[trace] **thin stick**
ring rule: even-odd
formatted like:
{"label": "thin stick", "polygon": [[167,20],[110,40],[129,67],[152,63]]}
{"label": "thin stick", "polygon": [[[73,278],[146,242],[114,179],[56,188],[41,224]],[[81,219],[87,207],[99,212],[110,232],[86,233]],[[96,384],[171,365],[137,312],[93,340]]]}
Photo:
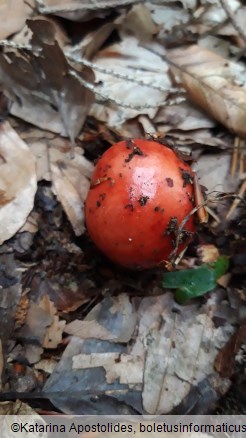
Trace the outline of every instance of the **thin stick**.
{"label": "thin stick", "polygon": [[206,206],[207,207],[203,207],[207,210],[208,213],[218,224],[222,222],[221,221],[219,217],[210,207]]}
{"label": "thin stick", "polygon": [[240,140],[239,137],[235,137],[234,140],[234,146],[232,158],[231,169],[231,175],[234,176],[236,171],[238,159],[238,154],[239,144]]}
{"label": "thin stick", "polygon": [[197,215],[200,223],[207,223],[208,221],[208,214],[205,208],[206,207],[202,205],[204,201],[204,197],[198,179],[196,172],[194,172],[194,192],[195,204],[196,206],[201,205],[201,206],[197,211]]}
{"label": "thin stick", "polygon": [[175,245],[174,249],[170,255],[169,259],[171,264],[174,264],[177,256],[177,253],[180,242],[180,237],[182,234],[183,229],[185,225],[192,215],[198,211],[199,209],[203,207],[207,204],[208,200],[206,200],[199,205],[194,208],[184,217],[179,226],[176,233]]}
{"label": "thin stick", "polygon": [[78,75],[75,71],[71,70],[70,69],[69,74],[77,79],[80,83],[82,85],[89,90],[96,94],[105,102],[111,102],[124,108],[135,110],[152,109],[156,109],[160,107],[165,105],[166,103],[162,102],[158,102],[154,105],[150,104],[136,105],[132,104],[128,104],[119,99],[115,98],[111,98],[111,97],[105,94],[93,84],[87,82]]}
{"label": "thin stick", "polygon": [[235,17],[235,11],[232,11],[228,3],[228,0],[220,0],[221,5],[224,10],[226,13],[233,26],[236,30],[245,43],[246,43],[246,35],[244,31],[241,27],[237,21]]}
{"label": "thin stick", "polygon": [[96,71],[98,71],[116,78],[122,79],[129,82],[133,82],[143,86],[149,87],[156,90],[168,93],[183,93],[186,91],[179,88],[157,85],[155,83],[147,81],[140,79],[141,74],[142,74],[141,70],[135,72],[139,77],[134,76],[129,74],[118,72],[113,69],[101,67],[100,65],[91,62],[85,59],[66,53],[67,58],[77,64],[85,65],[91,68]]}
{"label": "thin stick", "polygon": [[240,153],[239,160],[239,176],[242,177],[244,173],[244,154],[245,140],[241,139],[240,142],[239,155]]}
{"label": "thin stick", "polygon": [[237,196],[237,197],[233,202],[226,216],[227,221],[232,215],[237,207],[240,203],[241,202],[246,190],[246,180],[245,180],[242,185]]}

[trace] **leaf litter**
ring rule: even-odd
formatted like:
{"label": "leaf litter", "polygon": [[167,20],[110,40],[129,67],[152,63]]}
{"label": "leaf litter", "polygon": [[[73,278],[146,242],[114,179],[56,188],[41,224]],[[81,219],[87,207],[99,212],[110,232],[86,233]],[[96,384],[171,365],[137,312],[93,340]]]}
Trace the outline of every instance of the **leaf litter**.
{"label": "leaf litter", "polygon": [[[36,396],[45,403],[49,399],[57,409],[65,413],[111,414],[116,413],[207,413],[232,386],[231,379],[245,368],[245,359],[238,359],[245,345],[244,318],[245,216],[242,199],[245,193],[245,169],[244,142],[236,136],[245,137],[244,116],[245,95],[243,77],[244,72],[243,31],[239,28],[246,9],[239,1],[228,2],[235,15],[234,21],[221,6],[224,2],[202,2],[199,8],[193,0],[163,5],[120,0],[94,3],[69,1],[40,0],[35,3],[37,10],[19,9],[14,20],[7,19],[2,34],[0,61],[0,84],[6,98],[1,98],[1,128],[4,152],[0,152],[0,178],[0,211],[2,244],[0,248],[1,310],[2,320],[0,364],[2,400],[8,400],[8,389],[19,398],[23,397],[34,406]],[[187,267],[194,275],[202,269],[201,263],[215,264],[219,255],[230,262],[227,277],[213,278],[213,291],[184,305],[177,304],[169,287],[162,288],[163,271],[127,272],[113,265],[93,246],[85,231],[83,205],[89,186],[94,161],[113,143],[125,137],[150,135],[167,140],[195,158],[194,166],[202,184],[207,187],[209,222],[198,226],[197,236],[172,276],[184,275]],[[0,17],[6,17],[6,4],[0,10]]]}

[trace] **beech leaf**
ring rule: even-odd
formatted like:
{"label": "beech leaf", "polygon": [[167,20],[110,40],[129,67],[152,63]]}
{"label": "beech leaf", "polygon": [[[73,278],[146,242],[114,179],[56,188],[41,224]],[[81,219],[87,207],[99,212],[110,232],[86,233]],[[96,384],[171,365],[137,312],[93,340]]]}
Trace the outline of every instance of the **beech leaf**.
{"label": "beech leaf", "polygon": [[218,121],[232,131],[238,135],[246,138],[246,126],[245,122],[246,116],[246,85],[243,81],[244,73],[244,67],[239,64],[234,63],[208,50],[196,45],[194,45],[186,49],[176,49],[169,52],[168,57],[173,73],[178,76],[183,86],[187,91],[188,95],[196,104],[202,108]]}

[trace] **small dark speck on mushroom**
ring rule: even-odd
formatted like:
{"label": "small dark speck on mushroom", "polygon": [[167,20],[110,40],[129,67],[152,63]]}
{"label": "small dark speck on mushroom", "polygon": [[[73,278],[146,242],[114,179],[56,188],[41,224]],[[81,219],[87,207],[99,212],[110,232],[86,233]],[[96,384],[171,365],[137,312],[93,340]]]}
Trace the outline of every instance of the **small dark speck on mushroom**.
{"label": "small dark speck on mushroom", "polygon": [[97,207],[100,207],[101,206],[101,202],[99,201],[96,202]]}
{"label": "small dark speck on mushroom", "polygon": [[163,236],[169,235],[176,232],[178,228],[178,221],[177,217],[170,217],[170,219],[166,229],[163,234]]}
{"label": "small dark speck on mushroom", "polygon": [[136,146],[134,146],[132,151],[125,160],[126,163],[129,163],[135,155],[141,156],[145,156],[144,152],[138,147]]}
{"label": "small dark speck on mushroom", "polygon": [[133,211],[134,207],[133,208],[133,204],[127,204],[126,206],[125,204],[125,209],[130,209],[128,210]]}
{"label": "small dark speck on mushroom", "polygon": [[141,196],[138,200],[138,201],[141,206],[145,206],[146,205],[149,198],[148,196]]}
{"label": "small dark speck on mushroom", "polygon": [[182,178],[184,182],[183,181],[183,185],[184,189],[188,184],[193,184],[193,175],[184,169],[183,168],[179,168],[181,172]]}
{"label": "small dark speck on mushroom", "polygon": [[167,183],[169,187],[173,187],[174,183],[173,184],[173,179],[170,178],[166,178]]}

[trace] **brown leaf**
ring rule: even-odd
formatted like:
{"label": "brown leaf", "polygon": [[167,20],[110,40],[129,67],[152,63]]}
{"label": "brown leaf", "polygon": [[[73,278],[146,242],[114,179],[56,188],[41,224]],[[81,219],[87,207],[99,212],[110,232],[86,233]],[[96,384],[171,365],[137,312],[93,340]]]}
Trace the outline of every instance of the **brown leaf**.
{"label": "brown leaf", "polygon": [[242,345],[246,343],[246,320],[244,322],[237,331],[237,332],[233,334],[227,343],[220,351],[217,356],[215,360],[215,364],[214,365],[217,372],[223,377],[230,377],[234,374],[235,368],[235,357],[239,350]]}
{"label": "brown leaf", "polygon": [[0,122],[4,121],[7,118],[9,110],[9,101],[6,96],[5,96],[3,92],[0,92]]}
{"label": "brown leaf", "polygon": [[[0,338],[4,353],[6,348],[8,341],[14,329],[16,309],[20,298],[21,292],[20,277],[20,273],[17,268],[13,253],[8,253],[6,248],[2,245],[0,253],[0,322]],[[6,253],[3,251],[6,250]]]}
{"label": "brown leaf", "polygon": [[130,10],[127,14],[122,24],[122,29],[132,34],[136,35],[141,42],[150,42],[154,35],[158,33],[158,26],[154,23],[149,9],[145,5],[141,4],[135,4]]}
{"label": "brown leaf", "polygon": [[[98,17],[103,18],[112,12],[112,8],[116,7],[121,5],[121,0],[97,0],[96,4],[93,0],[43,0],[43,4],[48,8],[42,9],[41,8],[40,12],[57,15],[68,19],[74,21],[80,21],[84,22],[94,17]],[[100,3],[102,3],[102,7],[100,9]],[[107,3],[110,5],[107,7]],[[123,0],[123,4],[125,3]]]}
{"label": "brown leaf", "polygon": [[128,296],[126,294],[122,294],[117,297],[110,297],[106,298],[92,309],[83,321],[79,320],[75,320],[66,325],[65,332],[82,338],[83,339],[96,338],[94,339],[108,340],[112,342],[128,342],[131,338],[135,328],[136,322],[136,314],[130,301]]}
{"label": "brown leaf", "polygon": [[56,348],[61,341],[62,340],[62,336],[65,325],[65,321],[59,321],[59,318],[57,314],[57,310],[54,305],[54,303],[48,299],[50,298],[46,295],[41,299],[39,304],[42,309],[46,311],[46,313],[50,315],[52,321],[47,330],[43,341],[43,347],[46,348]]}
{"label": "brown leaf", "polygon": [[[81,85],[76,78],[71,76],[69,72],[75,70],[68,64],[63,52],[55,39],[56,29],[52,22],[42,19],[28,20],[27,23],[33,34],[31,42],[33,46],[33,51],[27,50],[19,52],[9,50],[6,53],[0,54],[0,76],[2,81],[10,96],[14,99],[15,103],[11,108],[11,113],[43,128],[49,128],[49,118],[55,119],[55,133],[58,129],[57,124],[58,120],[54,112],[54,105],[60,114],[60,124],[61,120],[64,126],[66,135],[70,137],[73,142],[78,134],[85,120],[90,106],[93,101],[94,97],[93,93]],[[75,72],[84,80],[90,82],[94,82],[94,75],[91,69],[82,67]],[[48,126],[44,126],[45,119]]]}
{"label": "brown leaf", "polygon": [[24,0],[0,0],[0,20],[1,24],[0,29],[0,39],[4,39],[20,30],[24,25],[26,19],[31,16],[32,10],[34,6],[34,0],[28,0],[28,3]]}
{"label": "brown leaf", "polygon": [[25,222],[27,217],[32,209],[37,186],[35,163],[35,158],[30,150],[24,142],[12,128],[8,122],[5,122],[0,125],[0,221],[1,225],[0,232],[0,244],[10,238],[22,227]]}
{"label": "brown leaf", "polygon": [[242,82],[244,71],[243,67],[224,58],[210,51],[194,45],[186,49],[176,49],[168,52],[168,57],[173,73],[177,74],[183,86],[187,91],[189,96],[195,103],[206,111],[218,121],[234,132],[238,135],[246,138],[246,126],[245,122],[246,114],[246,90],[245,86]]}
{"label": "brown leaf", "polygon": [[144,357],[137,356],[133,356],[129,354],[111,353],[92,353],[90,354],[81,354],[73,356],[73,364],[72,369],[76,370],[79,369],[83,369],[99,367],[103,367],[105,370],[105,376],[107,384],[112,384],[116,379],[122,384],[126,384],[130,385],[137,384],[141,384],[143,379],[144,363]]}
{"label": "brown leaf", "polygon": [[52,317],[49,312],[42,308],[39,304],[32,302],[29,307],[27,314],[25,323],[18,332],[18,336],[30,343],[31,342],[37,344],[42,345],[46,332],[48,328],[52,323]]}
{"label": "brown leaf", "polygon": [[[213,322],[214,305],[212,297],[199,311],[194,304],[185,307],[180,313],[174,302],[171,294],[166,294],[155,299],[144,298],[139,309],[139,315],[140,319],[138,337],[144,343],[144,339],[151,339],[146,350],[144,377],[143,402],[145,410],[149,413],[167,413],[180,404],[189,393],[193,386],[197,386],[209,376],[213,375],[219,385],[219,379],[213,371],[213,365],[219,346],[224,345],[233,329],[229,323],[222,328],[216,328]],[[174,311],[176,306],[177,313]]]}
{"label": "brown leaf", "polygon": [[30,147],[37,159],[37,171],[39,180],[45,179],[53,182],[52,190],[56,194],[64,209],[72,225],[76,235],[81,235],[84,231],[84,203],[90,184],[89,180],[93,169],[91,162],[84,157],[82,148],[74,148],[74,153],[72,158],[70,152],[71,146],[69,141],[60,138],[56,138],[48,142],[43,140],[30,141]]}
{"label": "brown leaf", "polygon": [[0,392],[2,389],[2,374],[4,366],[4,360],[3,355],[2,342],[0,338]]}

